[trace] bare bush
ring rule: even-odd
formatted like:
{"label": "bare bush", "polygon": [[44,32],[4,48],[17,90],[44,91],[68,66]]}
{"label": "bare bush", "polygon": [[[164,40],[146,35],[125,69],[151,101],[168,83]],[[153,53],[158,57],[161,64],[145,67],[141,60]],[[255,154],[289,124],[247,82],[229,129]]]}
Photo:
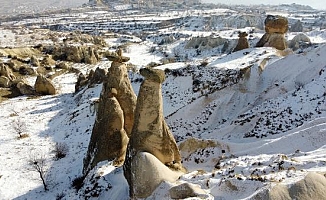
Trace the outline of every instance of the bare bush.
{"label": "bare bush", "polygon": [[27,133],[25,133],[27,129],[26,123],[19,118],[15,120],[13,120],[12,125],[13,128],[16,134],[18,134],[18,139],[20,139],[25,138],[29,136]]}
{"label": "bare bush", "polygon": [[61,143],[57,142],[55,146],[54,153],[55,151],[55,159],[58,160],[62,158],[66,157],[67,153],[68,155],[69,150],[69,146],[65,143]]}
{"label": "bare bush", "polygon": [[46,175],[46,160],[44,156],[43,155],[39,155],[33,154],[30,158],[29,163],[33,168],[39,174],[40,178],[42,181],[43,186],[45,191],[49,191],[48,190],[47,184],[45,179]]}

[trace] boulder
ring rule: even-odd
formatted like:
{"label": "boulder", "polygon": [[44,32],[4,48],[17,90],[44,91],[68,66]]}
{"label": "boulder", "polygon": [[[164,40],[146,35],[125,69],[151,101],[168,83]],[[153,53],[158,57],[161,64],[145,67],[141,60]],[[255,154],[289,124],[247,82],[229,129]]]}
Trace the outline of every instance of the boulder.
{"label": "boulder", "polygon": [[39,67],[40,66],[40,62],[39,61],[35,56],[31,56],[30,63],[31,65],[35,67]]}
{"label": "boulder", "polygon": [[266,33],[272,34],[273,33],[278,33],[283,34],[287,32],[288,30],[288,22],[287,18],[280,16],[276,15],[268,15],[266,19],[265,20],[264,25],[265,23],[265,29]]}
{"label": "boulder", "polygon": [[77,80],[75,84],[75,92],[78,92],[81,88],[82,87],[86,85],[87,85],[88,80],[84,74],[83,73],[79,73]]}
{"label": "boulder", "polygon": [[22,95],[31,95],[35,94],[35,92],[34,88],[26,83],[25,83],[21,81],[19,82],[18,82],[16,86],[19,91]]}
{"label": "boulder", "polygon": [[315,172],[309,172],[305,177],[304,179],[299,181],[293,185],[289,188],[289,193],[292,199],[302,200],[321,199],[326,199],[326,177],[323,175],[319,174]]}
{"label": "boulder", "polygon": [[310,44],[311,46],[311,41],[309,37],[303,33],[300,33],[294,37],[289,43],[289,48],[294,49],[292,50],[296,50],[300,48],[305,48],[309,46]]}
{"label": "boulder", "polygon": [[67,62],[63,61],[60,62],[55,65],[56,68],[61,69],[70,70],[71,68],[71,67]]}
{"label": "boulder", "polygon": [[201,189],[199,185],[197,185],[189,183],[185,183],[172,187],[169,191],[169,193],[172,199],[184,199],[192,197],[197,197],[203,199],[205,199],[209,197],[209,195],[202,189]]}
{"label": "boulder", "polygon": [[11,81],[15,80],[16,79],[15,75],[14,75],[12,70],[6,65],[5,66],[2,62],[0,65],[0,76],[6,77],[7,78]]}
{"label": "boulder", "polygon": [[54,95],[56,92],[56,90],[51,80],[47,78],[42,75],[38,75],[36,80],[34,88],[35,88],[36,93],[44,95]]}
{"label": "boulder", "polygon": [[107,70],[99,68],[98,66],[95,71],[92,70],[88,77],[89,81],[89,87],[91,87],[95,85],[96,84],[98,84],[103,83],[106,78]]}
{"label": "boulder", "polygon": [[179,171],[174,171],[166,166],[159,160],[153,155],[147,152],[138,152],[133,158],[131,162],[132,167],[130,173],[132,177],[132,182],[128,183],[132,185],[133,193],[133,197],[140,198],[145,198],[151,195],[156,188],[164,181],[170,182],[172,183],[176,181],[183,173]]}
{"label": "boulder", "polygon": [[249,35],[245,32],[239,32],[239,39],[237,45],[233,51],[235,52],[238,51],[248,48],[249,48],[249,44],[247,38],[245,38]]}
{"label": "boulder", "polygon": [[54,66],[56,62],[55,61],[52,57],[51,55],[47,55],[43,58],[42,63],[44,66]]}
{"label": "boulder", "polygon": [[266,32],[256,45],[256,47],[265,47],[263,46],[273,47],[279,50],[283,50],[287,48],[287,42],[284,35],[288,30],[288,21],[285,17],[279,16],[268,15],[265,21],[265,30]]}
{"label": "boulder", "polygon": [[297,20],[296,23],[291,26],[290,31],[293,32],[303,32],[303,26],[301,21],[299,20]]}
{"label": "boulder", "polygon": [[0,76],[0,87],[5,88],[10,88],[11,84],[11,83],[10,79],[4,76]]}
{"label": "boulder", "polygon": [[127,146],[129,139],[124,129],[124,117],[123,112],[117,99],[116,98],[117,90],[114,88],[109,88],[103,87],[99,101],[98,110],[90,141],[88,148],[87,154],[84,160],[84,166],[83,171],[85,175],[90,170],[100,162],[106,160],[112,161],[113,159],[115,165],[119,165],[123,164],[125,157]]}
{"label": "boulder", "polygon": [[326,190],[325,192],[326,184],[326,176],[315,172],[309,172],[305,177],[305,178],[295,183],[291,186],[289,188],[285,185],[277,184],[270,189],[265,189],[255,195],[252,199],[256,199],[277,200],[281,199],[284,200],[290,200],[294,199],[301,200],[324,199],[326,198]]}

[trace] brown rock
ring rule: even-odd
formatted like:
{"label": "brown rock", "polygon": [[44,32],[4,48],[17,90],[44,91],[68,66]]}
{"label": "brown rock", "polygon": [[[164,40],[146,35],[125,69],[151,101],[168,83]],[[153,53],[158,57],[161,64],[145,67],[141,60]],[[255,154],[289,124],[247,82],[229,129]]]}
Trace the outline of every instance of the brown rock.
{"label": "brown rock", "polygon": [[4,76],[0,76],[0,87],[5,88],[10,88],[11,84],[11,83],[10,79]]}
{"label": "brown rock", "polygon": [[288,22],[287,18],[280,16],[268,15],[266,19],[265,20],[265,29],[266,33],[272,34],[273,33],[279,33],[283,34],[287,32],[288,30]]}
{"label": "brown rock", "polygon": [[278,16],[268,15],[265,21],[265,30],[266,32],[260,40],[256,45],[256,47],[265,47],[263,46],[273,47],[279,50],[283,50],[287,48],[287,42],[284,35],[288,30],[288,20],[284,17]]}
{"label": "brown rock", "polygon": [[88,80],[84,74],[80,73],[78,76],[75,86],[75,92],[78,92],[81,88],[82,87],[86,85],[88,81]]}
{"label": "brown rock", "polygon": [[[136,96],[131,86],[130,80],[129,80],[125,64],[121,63],[113,62],[105,79],[99,103],[97,115],[93,130],[92,135],[87,154],[84,160],[84,166],[83,173],[87,174],[89,170],[93,168],[99,162],[105,160],[114,160],[114,165],[120,165],[124,162],[126,149],[131,131],[134,121],[134,112],[136,105]],[[103,75],[103,70],[99,68],[89,76],[95,77],[97,73]]]}
{"label": "brown rock", "polygon": [[197,185],[189,183],[185,183],[172,187],[169,191],[170,195],[172,199],[184,199],[192,197],[197,197],[203,199],[205,199],[209,197],[209,195],[202,189],[201,189],[199,185]]}
{"label": "brown rock", "polygon": [[55,67],[59,69],[63,69],[67,70],[71,69],[71,66],[66,62],[62,61],[58,63],[57,63]]}
{"label": "brown rock", "polygon": [[3,64],[4,63],[0,63],[0,76],[6,77],[7,78],[11,81],[15,80],[16,78],[12,71],[8,66]]}
{"label": "brown rock", "polygon": [[40,62],[39,61],[35,56],[31,56],[30,63],[31,65],[35,67],[39,67],[40,66]]}
{"label": "brown rock", "polygon": [[35,94],[35,92],[34,88],[26,83],[25,83],[21,81],[19,82],[18,82],[16,86],[19,91],[22,95],[31,95]]}
{"label": "brown rock", "polygon": [[89,87],[93,87],[96,83],[97,84],[103,83],[106,78],[107,72],[105,69],[100,69],[102,68],[97,67],[95,71],[90,71],[93,73],[90,73],[88,78],[89,80]]}
{"label": "brown rock", "polygon": [[118,91],[116,97],[124,113],[124,119],[125,123],[124,127],[129,138],[131,135],[132,128],[134,123],[134,112],[136,107],[137,99],[137,98],[134,92],[129,79],[127,69],[125,64],[116,62],[113,62],[110,67],[108,71],[108,75],[107,80],[104,85],[104,87],[110,88],[114,88]]}
{"label": "brown rock", "polygon": [[54,95],[56,92],[56,90],[51,80],[41,75],[38,75],[34,86],[35,90],[38,94],[47,95]]}
{"label": "brown rock", "polygon": [[43,58],[42,63],[43,65],[48,66],[54,66],[56,62],[55,61],[52,57],[51,55],[47,55]]}
{"label": "brown rock", "polygon": [[103,87],[100,98],[98,110],[95,123],[93,129],[91,138],[86,157],[85,156],[84,162],[84,166],[83,171],[85,175],[90,170],[100,162],[106,160],[112,161],[113,159],[115,165],[120,165],[124,162],[127,146],[129,139],[124,129],[124,121],[123,112],[118,101],[115,96],[116,90],[112,88]]}
{"label": "brown rock", "polygon": [[285,39],[284,34],[274,33],[272,34],[271,34],[268,41],[264,46],[274,47],[275,48],[279,50],[283,50],[287,48],[287,41]]}
{"label": "brown rock", "polygon": [[238,51],[248,48],[249,48],[249,44],[247,38],[245,38],[249,35],[245,32],[239,32],[239,37],[237,45],[233,51],[235,52]]}

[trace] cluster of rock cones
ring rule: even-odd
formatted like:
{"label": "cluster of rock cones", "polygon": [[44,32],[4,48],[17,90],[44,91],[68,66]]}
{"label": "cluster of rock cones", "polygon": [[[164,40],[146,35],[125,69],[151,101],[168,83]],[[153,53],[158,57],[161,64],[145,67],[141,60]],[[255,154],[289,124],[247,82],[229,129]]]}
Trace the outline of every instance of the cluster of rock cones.
{"label": "cluster of rock cones", "polygon": [[131,83],[128,77],[126,65],[122,62],[129,60],[119,51],[117,56],[113,56],[109,58],[112,62],[107,74],[100,97],[97,115],[87,153],[84,162],[83,174],[85,175],[100,162],[106,160],[113,161],[114,165],[119,166],[123,165],[125,177],[129,183],[130,193],[131,197],[143,198],[149,196],[163,180],[174,181],[183,173],[184,169],[181,164],[181,156],[175,140],[164,119],[163,112],[163,105],[161,85],[165,78],[164,71],[156,69],[145,68],[140,70],[140,74],[146,78],[142,84],[137,98],[131,86]]}

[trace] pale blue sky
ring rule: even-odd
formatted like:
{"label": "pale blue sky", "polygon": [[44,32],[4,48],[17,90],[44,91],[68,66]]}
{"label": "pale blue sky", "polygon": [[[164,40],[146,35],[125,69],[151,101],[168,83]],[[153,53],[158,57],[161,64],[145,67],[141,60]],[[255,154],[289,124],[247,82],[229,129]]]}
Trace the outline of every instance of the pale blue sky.
{"label": "pale blue sky", "polygon": [[295,3],[304,5],[308,5],[314,8],[318,9],[322,9],[326,10],[326,4],[325,0],[267,0],[263,1],[259,0],[202,0],[202,2],[219,3],[228,4],[244,4],[248,5],[255,4],[288,4]]}

